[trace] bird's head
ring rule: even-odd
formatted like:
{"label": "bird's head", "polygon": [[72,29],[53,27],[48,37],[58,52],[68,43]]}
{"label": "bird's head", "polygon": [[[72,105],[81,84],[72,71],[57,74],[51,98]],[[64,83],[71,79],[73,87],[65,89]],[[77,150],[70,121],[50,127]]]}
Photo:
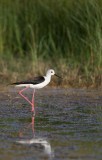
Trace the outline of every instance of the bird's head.
{"label": "bird's head", "polygon": [[54,73],[56,72],[52,69],[50,69],[48,70],[46,75],[54,75],[60,78],[61,78],[61,77]]}
{"label": "bird's head", "polygon": [[55,75],[55,71],[53,69],[49,69],[47,72],[47,75]]}

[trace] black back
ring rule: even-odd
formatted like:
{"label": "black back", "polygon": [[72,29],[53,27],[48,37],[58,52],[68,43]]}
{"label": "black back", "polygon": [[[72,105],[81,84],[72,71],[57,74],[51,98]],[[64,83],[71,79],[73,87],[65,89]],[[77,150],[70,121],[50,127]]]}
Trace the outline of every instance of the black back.
{"label": "black back", "polygon": [[26,81],[21,81],[13,83],[11,84],[14,85],[27,84],[34,84],[34,85],[44,82],[45,78],[42,76],[38,76],[40,77],[35,77],[34,79],[24,80]]}

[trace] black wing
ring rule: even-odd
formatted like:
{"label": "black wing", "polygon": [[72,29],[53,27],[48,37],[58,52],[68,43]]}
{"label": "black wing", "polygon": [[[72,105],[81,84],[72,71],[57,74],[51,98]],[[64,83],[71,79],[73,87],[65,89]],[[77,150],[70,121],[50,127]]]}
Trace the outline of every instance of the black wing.
{"label": "black wing", "polygon": [[23,81],[16,82],[11,84],[11,85],[15,85],[26,84],[37,84],[41,83],[46,79],[42,76],[38,76],[40,77],[36,77],[33,79],[31,79]]}

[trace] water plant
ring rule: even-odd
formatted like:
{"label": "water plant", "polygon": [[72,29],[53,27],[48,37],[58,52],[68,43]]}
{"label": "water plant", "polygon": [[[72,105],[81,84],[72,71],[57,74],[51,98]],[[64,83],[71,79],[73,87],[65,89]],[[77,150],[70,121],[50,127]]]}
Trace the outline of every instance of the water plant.
{"label": "water plant", "polygon": [[102,84],[102,34],[102,4],[101,0],[76,0],[78,1],[70,0],[42,0],[29,0],[31,1],[26,0],[22,1],[16,0],[13,1],[9,0],[1,0],[0,3],[0,63],[1,67],[0,69],[1,75],[5,73],[5,75],[8,73],[12,75],[17,75],[12,77],[17,78],[26,72],[28,73],[27,76],[30,76],[28,70],[32,68],[31,74],[34,73],[42,72],[50,67],[54,68],[65,74],[65,81],[67,86],[75,84],[75,85],[79,86],[83,84],[89,86],[101,86]]}

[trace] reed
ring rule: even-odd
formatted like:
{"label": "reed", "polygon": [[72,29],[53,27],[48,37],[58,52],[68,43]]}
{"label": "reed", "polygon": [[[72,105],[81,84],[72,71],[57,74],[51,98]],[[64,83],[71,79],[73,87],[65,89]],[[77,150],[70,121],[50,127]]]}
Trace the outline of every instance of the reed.
{"label": "reed", "polygon": [[[101,0],[76,0],[50,0],[29,0],[31,1],[26,0],[22,1],[16,0],[1,0],[0,3],[0,64],[1,66],[0,71],[1,75],[4,74],[11,73],[11,75],[17,72],[16,78],[18,78],[21,72],[22,73],[28,72],[28,69],[33,68],[32,71],[34,73],[43,72],[47,67],[51,67],[61,71],[62,73],[66,75],[65,80],[67,85],[77,84],[75,85],[79,87],[82,83],[88,86],[98,86],[102,85],[102,47],[102,4]],[[25,67],[26,65],[30,67]],[[41,65],[38,64],[41,63]]]}

